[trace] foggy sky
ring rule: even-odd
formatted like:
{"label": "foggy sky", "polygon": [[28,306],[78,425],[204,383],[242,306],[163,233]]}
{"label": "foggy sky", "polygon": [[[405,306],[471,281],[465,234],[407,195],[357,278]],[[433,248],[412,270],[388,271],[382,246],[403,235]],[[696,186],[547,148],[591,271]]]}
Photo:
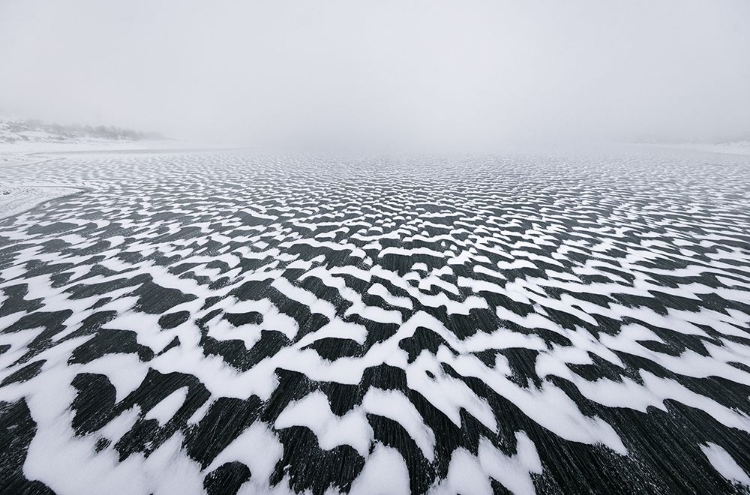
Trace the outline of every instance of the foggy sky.
{"label": "foggy sky", "polygon": [[450,143],[469,146],[536,137],[711,139],[750,138],[750,2],[743,0],[604,1],[400,0],[201,1],[195,0],[0,0],[0,114],[51,121],[117,125],[191,139],[289,143],[323,142]]}

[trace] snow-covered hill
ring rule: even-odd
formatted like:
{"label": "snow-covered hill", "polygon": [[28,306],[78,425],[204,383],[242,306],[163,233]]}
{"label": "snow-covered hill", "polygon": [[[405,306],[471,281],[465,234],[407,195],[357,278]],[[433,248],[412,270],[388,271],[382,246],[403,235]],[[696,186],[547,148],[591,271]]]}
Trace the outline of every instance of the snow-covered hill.
{"label": "snow-covered hill", "polygon": [[0,117],[0,143],[97,143],[124,142],[151,140],[161,140],[165,138],[159,134],[151,132],[147,133],[111,126],[68,125],[52,124],[44,123],[38,120],[13,120]]}

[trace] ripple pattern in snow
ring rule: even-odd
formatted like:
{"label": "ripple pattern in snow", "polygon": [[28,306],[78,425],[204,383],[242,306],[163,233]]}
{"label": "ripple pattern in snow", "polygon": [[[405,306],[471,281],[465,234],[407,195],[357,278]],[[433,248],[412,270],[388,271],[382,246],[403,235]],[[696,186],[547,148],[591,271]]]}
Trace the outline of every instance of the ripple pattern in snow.
{"label": "ripple pattern in snow", "polygon": [[404,160],[355,160],[265,156],[240,152],[70,156],[49,162],[0,169],[2,184],[50,183],[82,190],[0,222],[0,491],[71,493],[464,493],[717,493],[747,490],[750,454],[750,162],[739,156],[652,151],[593,155]]}

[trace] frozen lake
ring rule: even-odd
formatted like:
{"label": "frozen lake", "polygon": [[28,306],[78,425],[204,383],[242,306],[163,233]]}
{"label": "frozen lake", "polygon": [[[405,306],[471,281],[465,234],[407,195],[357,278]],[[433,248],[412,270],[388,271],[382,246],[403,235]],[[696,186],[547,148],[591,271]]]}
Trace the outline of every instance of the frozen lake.
{"label": "frozen lake", "polygon": [[0,168],[0,186],[28,192],[42,184],[68,193],[0,222],[0,490],[9,493],[222,493],[571,493],[728,493],[750,487],[750,157],[692,151],[618,148],[607,152],[524,154],[477,158],[355,159],[265,155],[251,151],[72,154]]}

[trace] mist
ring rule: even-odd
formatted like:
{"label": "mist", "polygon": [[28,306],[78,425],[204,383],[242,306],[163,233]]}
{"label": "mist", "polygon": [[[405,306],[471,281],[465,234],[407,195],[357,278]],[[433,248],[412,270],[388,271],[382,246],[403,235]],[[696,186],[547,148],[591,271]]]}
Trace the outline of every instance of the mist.
{"label": "mist", "polygon": [[750,5],[745,1],[597,1],[545,2],[388,0],[375,2],[325,1],[100,1],[0,0],[0,114],[65,123],[109,124],[162,133],[183,139],[283,145],[334,143],[477,147],[524,139],[693,140],[747,139],[750,134]]}

